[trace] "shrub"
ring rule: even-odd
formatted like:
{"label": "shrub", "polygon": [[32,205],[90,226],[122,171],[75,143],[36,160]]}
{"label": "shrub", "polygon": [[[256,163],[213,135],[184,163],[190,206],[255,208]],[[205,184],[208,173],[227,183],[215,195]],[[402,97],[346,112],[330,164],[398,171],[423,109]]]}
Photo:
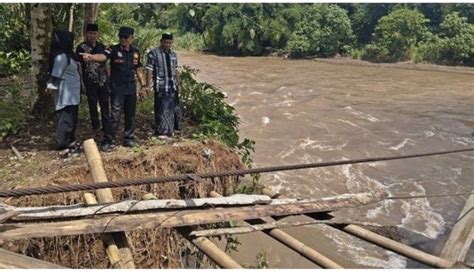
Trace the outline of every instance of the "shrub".
{"label": "shrub", "polygon": [[181,103],[184,117],[195,127],[193,137],[200,138],[215,137],[231,147],[236,147],[239,140],[238,131],[239,119],[233,107],[224,102],[225,95],[215,87],[206,83],[197,82],[193,77],[198,71],[185,66],[180,74],[181,82],[182,80]]}
{"label": "shrub", "polygon": [[203,50],[205,47],[203,38],[201,34],[194,33],[190,32],[188,32],[182,35],[175,35],[173,47],[175,49],[196,50]]}
{"label": "shrub", "polygon": [[28,72],[31,62],[31,58],[30,53],[26,50],[18,50],[20,51],[6,52],[0,52],[0,76],[3,77],[16,74],[21,71]]}
{"label": "shrub", "polygon": [[295,31],[291,36],[287,45],[287,49],[292,57],[299,57],[309,55],[325,57],[333,56],[339,53],[347,53],[354,40],[354,36],[351,27],[350,20],[345,10],[336,5],[320,4],[316,4],[310,6],[302,11],[302,16],[301,21],[297,23]]}
{"label": "shrub", "polygon": [[21,85],[17,84],[14,84],[2,90],[2,96],[0,100],[0,142],[6,137],[10,135],[14,135],[18,133],[25,124],[27,115],[23,110],[23,105],[20,104],[18,100],[21,88]]}
{"label": "shrub", "polygon": [[375,55],[380,58],[374,60],[397,61],[406,60],[410,58],[416,46],[426,38],[430,34],[426,25],[428,21],[423,14],[416,10],[412,10],[407,8],[398,8],[393,11],[379,20],[375,30],[374,41],[373,45],[366,47],[366,50],[372,50],[372,52],[367,52],[365,56],[372,56],[375,48],[378,53],[387,55]]}
{"label": "shrub", "polygon": [[458,16],[460,15],[456,12],[447,15],[444,20],[440,25],[441,31],[440,36],[435,36],[420,45],[417,51],[417,60],[423,60],[436,63],[445,64],[455,64],[474,65],[474,24],[467,23],[467,18]]}

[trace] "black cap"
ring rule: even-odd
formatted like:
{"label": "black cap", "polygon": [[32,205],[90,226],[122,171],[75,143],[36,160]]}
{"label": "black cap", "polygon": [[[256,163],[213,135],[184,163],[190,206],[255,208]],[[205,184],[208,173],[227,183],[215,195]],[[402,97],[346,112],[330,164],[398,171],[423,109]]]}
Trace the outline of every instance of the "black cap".
{"label": "black cap", "polygon": [[163,33],[161,39],[166,40],[173,40],[173,36],[172,33],[168,32],[164,32],[166,33]]}
{"label": "black cap", "polygon": [[97,32],[98,30],[98,25],[96,24],[87,24],[86,31],[93,31]]}
{"label": "black cap", "polygon": [[117,35],[121,36],[125,36],[128,37],[134,34],[134,29],[130,27],[120,27],[119,34]]}

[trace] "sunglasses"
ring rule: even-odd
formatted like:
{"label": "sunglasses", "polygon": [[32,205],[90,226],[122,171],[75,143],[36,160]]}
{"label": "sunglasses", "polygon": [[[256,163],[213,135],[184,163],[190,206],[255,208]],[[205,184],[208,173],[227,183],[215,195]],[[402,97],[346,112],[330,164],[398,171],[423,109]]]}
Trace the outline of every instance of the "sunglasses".
{"label": "sunglasses", "polygon": [[119,38],[122,39],[127,39],[131,36],[123,35],[119,35]]}

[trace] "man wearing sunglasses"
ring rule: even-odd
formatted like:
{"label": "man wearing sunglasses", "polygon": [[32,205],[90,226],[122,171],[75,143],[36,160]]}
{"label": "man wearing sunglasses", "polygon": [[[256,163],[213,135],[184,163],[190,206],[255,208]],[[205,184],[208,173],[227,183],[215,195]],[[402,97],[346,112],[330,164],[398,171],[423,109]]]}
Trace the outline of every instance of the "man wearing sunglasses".
{"label": "man wearing sunglasses", "polygon": [[124,113],[125,121],[123,145],[129,147],[137,146],[134,139],[135,116],[137,99],[136,82],[135,76],[138,77],[141,87],[144,88],[145,82],[140,60],[140,54],[138,49],[132,45],[134,32],[133,28],[127,27],[121,27],[118,35],[121,43],[106,49],[103,54],[94,54],[96,55],[86,54],[82,55],[84,61],[94,61],[103,62],[110,58],[111,72],[110,78],[111,100],[112,108],[109,135],[105,137],[101,145],[101,150],[106,152],[111,150],[120,121],[122,110]]}

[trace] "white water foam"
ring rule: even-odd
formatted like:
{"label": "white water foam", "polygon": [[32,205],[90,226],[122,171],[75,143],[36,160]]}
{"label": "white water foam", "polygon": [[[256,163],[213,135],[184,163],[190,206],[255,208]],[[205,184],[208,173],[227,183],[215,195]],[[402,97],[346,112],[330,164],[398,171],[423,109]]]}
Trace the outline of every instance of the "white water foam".
{"label": "white water foam", "polygon": [[342,236],[337,234],[335,235],[331,235],[331,232],[324,232],[324,234],[332,240],[337,246],[337,251],[351,259],[355,263],[364,266],[372,267],[377,268],[387,268],[391,269],[398,268],[405,268],[408,260],[404,257],[386,250],[383,251],[385,258],[381,257],[376,257],[371,254],[369,250],[376,250],[377,247],[362,240],[346,235]]}
{"label": "white water foam", "polygon": [[282,151],[276,155],[279,157],[282,159],[283,159],[289,156],[295,152],[295,147],[294,149],[291,145],[290,148],[287,150]]}
{"label": "white water foam", "polygon": [[308,147],[312,149],[318,149],[322,151],[326,151],[341,150],[348,144],[346,143],[345,143],[338,145],[325,145],[316,140],[313,140],[308,137],[309,138],[307,138],[300,140],[302,142],[298,146],[304,150]]}
{"label": "white water foam", "polygon": [[[439,235],[445,231],[445,223],[444,219],[441,214],[434,211],[427,200],[428,199],[422,198],[417,198],[406,201],[402,200],[402,209],[405,213],[405,217],[401,220],[401,224],[399,226],[406,229],[422,235],[431,239],[436,239]],[[425,189],[420,185],[414,183],[417,192],[412,192],[411,195],[418,195],[426,193]],[[420,227],[422,224],[424,228]]]}
{"label": "white water foam", "polygon": [[425,137],[431,137],[435,135],[434,132],[430,131],[424,131]]}
{"label": "white water foam", "polygon": [[389,148],[389,149],[394,150],[398,150],[404,147],[404,146],[408,144],[410,145],[414,145],[415,143],[415,141],[409,138],[405,138],[402,142],[397,145],[390,147]]}
{"label": "white water foam", "polygon": [[389,214],[390,208],[391,206],[395,204],[395,201],[393,200],[386,200],[381,202],[382,206],[377,207],[373,209],[367,211],[366,216],[368,218],[373,219],[378,217],[379,216]]}
{"label": "white water foam", "polygon": [[238,99],[234,100],[235,101],[229,103],[230,106],[234,106],[241,100]]}
{"label": "white water foam", "polygon": [[288,99],[277,103],[273,103],[271,106],[275,107],[279,107],[283,106],[290,107],[294,104],[291,104],[297,101],[292,99]]}
{"label": "white water foam", "polygon": [[359,128],[364,129],[364,128],[347,120],[339,119],[337,120],[343,123],[347,124],[351,126]]}
{"label": "white water foam", "polygon": [[[345,184],[346,188],[351,192],[364,192],[376,190],[384,190],[387,188],[383,184],[378,181],[367,176],[359,169],[356,169],[353,171],[350,170],[354,167],[351,165],[342,165],[341,168],[342,172],[346,179]],[[348,158],[342,158],[345,160]]]}
{"label": "white water foam", "polygon": [[346,106],[344,109],[351,111],[349,112],[363,119],[367,120],[371,122],[379,122],[382,121],[373,116],[369,114],[364,114],[363,112],[355,110],[350,106]]}

